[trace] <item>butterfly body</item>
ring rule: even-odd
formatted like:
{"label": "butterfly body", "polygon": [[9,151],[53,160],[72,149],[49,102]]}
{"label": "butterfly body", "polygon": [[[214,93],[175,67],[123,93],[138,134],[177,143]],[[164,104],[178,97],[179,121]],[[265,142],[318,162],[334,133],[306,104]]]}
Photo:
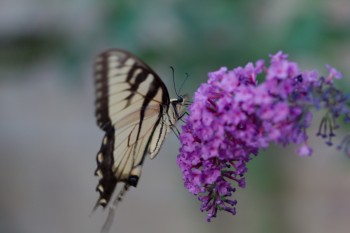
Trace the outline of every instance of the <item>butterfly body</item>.
{"label": "butterfly body", "polygon": [[97,125],[105,132],[100,150],[97,154],[97,168],[94,174],[101,178],[96,188],[100,195],[98,200],[96,206],[100,205],[104,208],[109,203],[117,184],[121,182],[125,184],[124,189],[117,197],[117,201],[121,201],[121,197],[130,186],[136,187],[141,174],[143,162],[147,154],[152,160],[157,154],[166,136],[178,120],[183,114],[186,99],[180,96],[175,99],[170,99],[166,86],[156,73],[147,65],[138,58],[128,52],[118,49],[111,49],[100,54],[97,58],[95,64],[95,70],[94,74],[95,78],[96,113]]}

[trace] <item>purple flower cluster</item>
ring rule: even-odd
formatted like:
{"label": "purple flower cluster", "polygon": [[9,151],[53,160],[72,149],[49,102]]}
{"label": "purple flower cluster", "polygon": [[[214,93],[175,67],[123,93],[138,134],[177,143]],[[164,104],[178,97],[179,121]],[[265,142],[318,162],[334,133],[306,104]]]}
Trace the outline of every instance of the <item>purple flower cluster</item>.
{"label": "purple flower cluster", "polygon": [[[209,79],[207,83],[201,85],[195,94],[194,100],[189,109],[190,113],[187,119],[180,136],[181,146],[177,162],[182,172],[185,187],[201,201],[201,211],[207,211],[207,221],[216,216],[218,210],[224,210],[236,215],[236,201],[232,196],[237,187],[245,188],[245,174],[247,170],[247,163],[262,149],[266,148],[272,143],[283,145],[294,143],[299,145],[298,154],[302,156],[308,156],[312,154],[312,150],[307,143],[308,138],[306,131],[312,120],[311,108],[324,108],[328,110],[323,122],[320,126],[319,136],[327,138],[328,145],[334,135],[333,131],[336,127],[335,119],[342,115],[348,116],[347,97],[333,86],[333,80],[341,78],[341,74],[333,68],[327,65],[330,74],[325,78],[319,76],[318,71],[301,71],[297,63],[289,61],[284,53],[280,52],[270,56],[270,63],[268,67],[263,60],[230,70],[224,67],[214,72],[209,73]],[[265,76],[265,81],[258,85],[257,77]]]}

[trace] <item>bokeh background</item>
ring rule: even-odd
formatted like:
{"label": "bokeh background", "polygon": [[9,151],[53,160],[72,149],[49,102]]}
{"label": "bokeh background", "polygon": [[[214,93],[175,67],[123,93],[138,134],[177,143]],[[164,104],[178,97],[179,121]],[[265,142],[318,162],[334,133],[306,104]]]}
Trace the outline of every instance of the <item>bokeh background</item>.
{"label": "bokeh background", "polygon": [[[208,72],[223,66],[232,68],[282,50],[307,69],[318,69],[325,73],[324,64],[329,63],[343,72],[345,78],[339,84],[344,91],[349,91],[350,63],[350,0],[264,0],[260,1],[248,0],[229,1],[225,0],[153,0],[147,1],[125,0],[81,0],[59,1],[35,0],[0,0],[0,233],[71,233],[75,232],[94,233],[99,231],[107,215],[100,209],[90,216],[91,211],[98,197],[95,188],[98,180],[93,174],[95,167],[95,155],[99,148],[103,134],[95,124],[92,67],[94,58],[99,52],[112,47],[124,48],[139,56],[158,72],[174,97],[170,65],[175,67],[176,82],[181,84],[186,72],[191,76],[182,91],[193,95],[199,84],[206,81]],[[238,205],[238,215],[221,213],[210,223],[206,222],[204,213],[199,212],[199,202],[184,189],[176,159],[179,143],[175,136],[171,133],[156,160],[145,162],[143,173],[137,189],[131,189],[118,208],[111,232],[133,233],[138,232],[242,232],[246,233],[303,232],[313,233],[350,232],[350,160],[333,148],[329,148],[319,139],[310,140],[315,152],[311,158],[300,158],[295,153],[295,147],[282,148],[274,147],[262,153],[250,163],[246,189],[237,191]],[[317,116],[315,125],[310,129],[310,136],[317,131]],[[338,134],[345,134],[349,129],[344,126]]]}

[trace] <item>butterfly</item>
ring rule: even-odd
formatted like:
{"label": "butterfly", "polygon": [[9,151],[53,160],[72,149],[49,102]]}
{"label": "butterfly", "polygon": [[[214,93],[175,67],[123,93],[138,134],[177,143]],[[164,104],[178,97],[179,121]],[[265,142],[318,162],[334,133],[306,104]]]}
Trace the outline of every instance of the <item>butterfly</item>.
{"label": "butterfly", "polygon": [[187,97],[178,95],[176,99],[170,99],[167,88],[161,79],[151,68],[138,58],[130,53],[121,49],[110,49],[100,54],[96,59],[94,66],[95,94],[95,113],[98,127],[103,130],[105,134],[102,140],[102,144],[96,156],[97,164],[95,175],[100,178],[96,189],[100,195],[94,209],[100,206],[104,208],[108,205],[118,183],[124,183],[124,186],[114,201],[103,229],[108,229],[114,214],[114,208],[124,195],[130,186],[137,186],[141,173],[143,164],[147,155],[152,159],[157,155],[166,136],[170,130],[176,129],[175,124],[185,113],[184,109]]}

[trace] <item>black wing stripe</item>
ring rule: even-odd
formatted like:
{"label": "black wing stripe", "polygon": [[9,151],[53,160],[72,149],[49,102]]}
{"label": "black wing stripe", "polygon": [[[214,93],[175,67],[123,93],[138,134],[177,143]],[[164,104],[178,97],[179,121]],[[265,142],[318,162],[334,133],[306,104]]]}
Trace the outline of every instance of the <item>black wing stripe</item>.
{"label": "black wing stripe", "polygon": [[[157,93],[160,87],[158,85],[157,87],[156,79],[153,79],[152,83],[155,85],[150,86],[149,90],[146,95],[146,97],[144,100],[140,113],[140,120],[139,127],[136,139],[135,147],[137,147],[137,142],[140,137],[140,134],[144,118],[146,109],[151,99],[153,99]],[[148,142],[145,148],[143,157],[144,157],[147,151],[147,149],[149,145],[149,143]],[[156,127],[152,128],[155,129],[155,128]],[[156,87],[158,88],[155,88]]]}
{"label": "black wing stripe", "polygon": [[[103,177],[100,179],[96,189],[100,193],[100,197],[97,203],[105,207],[109,200],[115,188],[118,181],[114,175],[110,168],[114,165],[114,160],[113,156],[108,156],[113,153],[114,141],[114,128],[110,125],[106,125],[106,133],[103,139],[103,144],[102,142],[101,148],[98,153],[99,156],[100,152],[102,156],[102,162],[97,155],[97,168],[95,172],[100,171]],[[106,200],[106,202],[101,202],[102,200]],[[102,190],[98,187],[101,186]]]}
{"label": "black wing stripe", "polygon": [[[120,129],[125,127],[131,125],[134,120],[135,122],[136,114],[139,112],[135,112],[132,114],[130,114],[126,117],[115,123],[115,127]],[[144,120],[147,120],[153,117],[154,117],[154,113],[157,112],[157,109],[150,108],[147,112],[145,117]],[[119,134],[121,134],[124,132],[120,131]],[[122,126],[124,127],[121,127]]]}
{"label": "black wing stripe", "polygon": [[[160,124],[160,129],[159,136],[157,138],[156,145],[155,143],[154,150],[156,150],[160,147],[160,143],[163,142],[163,138],[162,135],[164,128],[164,124],[162,121]],[[152,153],[155,151],[149,151]]]}
{"label": "black wing stripe", "polygon": [[[120,172],[120,176],[124,176],[123,177],[127,183],[131,185],[136,187],[137,183],[137,180],[136,183],[129,183],[131,182],[135,182],[134,180],[132,181],[129,180],[133,168],[137,167],[137,165],[135,165],[135,160],[137,160],[138,159],[133,157],[135,156],[132,156],[134,150],[137,150],[136,153],[139,153],[141,149],[141,145],[137,148],[136,149],[135,146],[133,147],[128,148],[127,156],[125,156],[126,160],[124,163],[124,165]],[[144,141],[145,137],[144,137],[140,139],[140,144],[142,145]],[[125,166],[128,165],[129,165],[129,167]],[[138,180],[138,177],[137,178]]]}
{"label": "black wing stripe", "polygon": [[[124,157],[118,157],[118,159],[115,159],[114,166],[115,166],[115,170],[113,171],[120,170],[119,168],[120,164],[122,164],[123,159],[130,156],[130,157],[136,159],[133,161],[137,161],[141,160],[139,158],[135,158],[134,154],[139,154],[142,147],[137,145],[143,145],[144,141],[146,135],[150,135],[153,129],[153,124],[152,127],[151,127],[144,131],[140,138],[136,139],[134,139],[132,143],[129,145],[128,150],[130,149],[130,153],[133,152],[133,155],[123,156]],[[130,140],[130,138],[128,138],[123,140],[123,145],[128,140]],[[122,143],[121,143],[116,147],[114,149],[115,151],[119,151],[117,149]],[[137,164],[133,163],[134,167],[140,164],[139,163],[139,162],[135,163]],[[132,132],[130,135],[131,135],[134,133]],[[140,142],[141,143],[136,143],[136,142]],[[136,125],[134,125],[135,127],[136,127]],[[142,155],[143,157],[143,154]],[[142,158],[141,159],[142,161]]]}
{"label": "black wing stripe", "polygon": [[[121,125],[124,124],[130,124],[132,120],[137,121],[135,120],[139,119],[139,113],[136,117],[137,112],[138,113],[140,112],[131,111],[127,111],[131,113],[125,114],[124,115],[124,116],[117,118],[119,114],[116,112],[110,115],[114,122],[114,126],[117,128],[121,128]],[[150,106],[152,107],[149,107],[144,118],[145,119],[149,118],[150,117],[159,111],[159,108],[153,108],[153,105]],[[126,110],[128,110],[127,108]]]}
{"label": "black wing stripe", "polygon": [[[143,98],[143,100],[142,107],[140,104],[139,108],[141,108],[140,116],[141,126],[139,127],[142,127],[143,114],[143,110],[141,109],[147,108],[147,106],[150,102],[155,100],[155,97],[159,98],[163,98],[164,93],[160,87],[154,87],[157,83],[157,79],[154,78],[154,76],[151,76],[153,80],[150,83],[150,75],[148,79],[149,80],[145,84],[148,88],[148,92],[143,95],[142,93],[138,92],[131,92],[128,96],[122,95],[117,95],[117,97],[110,98],[109,105],[110,109],[114,109],[114,111],[110,113],[109,117],[110,117],[113,124],[118,120],[110,115],[115,113],[116,112],[121,112],[122,109],[124,111],[123,112],[117,115],[123,118],[123,115],[128,114],[129,114],[129,111],[133,111],[133,107],[131,108],[127,108],[129,107],[133,104],[135,103],[131,101],[142,101]],[[124,106],[123,107],[124,102],[119,103],[119,105],[115,106],[114,103],[120,101],[121,97],[127,98],[126,99],[126,101]],[[140,85],[140,83],[136,82],[134,83],[132,88],[133,88]],[[143,77],[142,79],[137,80],[140,81],[144,81]],[[141,95],[136,95],[139,94]]]}
{"label": "black wing stripe", "polygon": [[[143,70],[136,68],[132,74],[131,71],[127,77],[127,78],[126,82],[130,84],[130,88],[129,90],[131,93],[129,98],[131,99],[135,94],[135,93],[139,88],[140,84],[144,82],[148,76],[149,74],[149,73]],[[140,71],[135,77],[133,73],[137,71]],[[131,82],[132,79],[135,79],[134,83]]]}
{"label": "black wing stripe", "polygon": [[[126,92],[129,90],[124,90],[119,93],[113,93],[107,96],[110,97],[114,97],[121,94],[122,92]],[[141,99],[145,99],[146,97],[147,96],[143,94],[138,92],[135,92],[135,94],[137,94],[141,96],[142,97],[144,97]],[[158,102],[156,103],[161,104],[161,102],[157,100],[153,99],[150,101]],[[126,97],[121,100],[118,102],[122,102],[126,100],[127,99]]]}
{"label": "black wing stripe", "polygon": [[108,107],[108,98],[103,95],[108,92],[108,78],[107,74],[108,66],[106,62],[106,58],[103,56],[101,56],[97,58],[95,68],[95,87],[97,86],[100,88],[96,88],[95,94],[96,98],[96,109],[95,113],[97,120],[98,127],[99,126],[104,130],[105,124],[106,126],[109,122],[110,123]]}

